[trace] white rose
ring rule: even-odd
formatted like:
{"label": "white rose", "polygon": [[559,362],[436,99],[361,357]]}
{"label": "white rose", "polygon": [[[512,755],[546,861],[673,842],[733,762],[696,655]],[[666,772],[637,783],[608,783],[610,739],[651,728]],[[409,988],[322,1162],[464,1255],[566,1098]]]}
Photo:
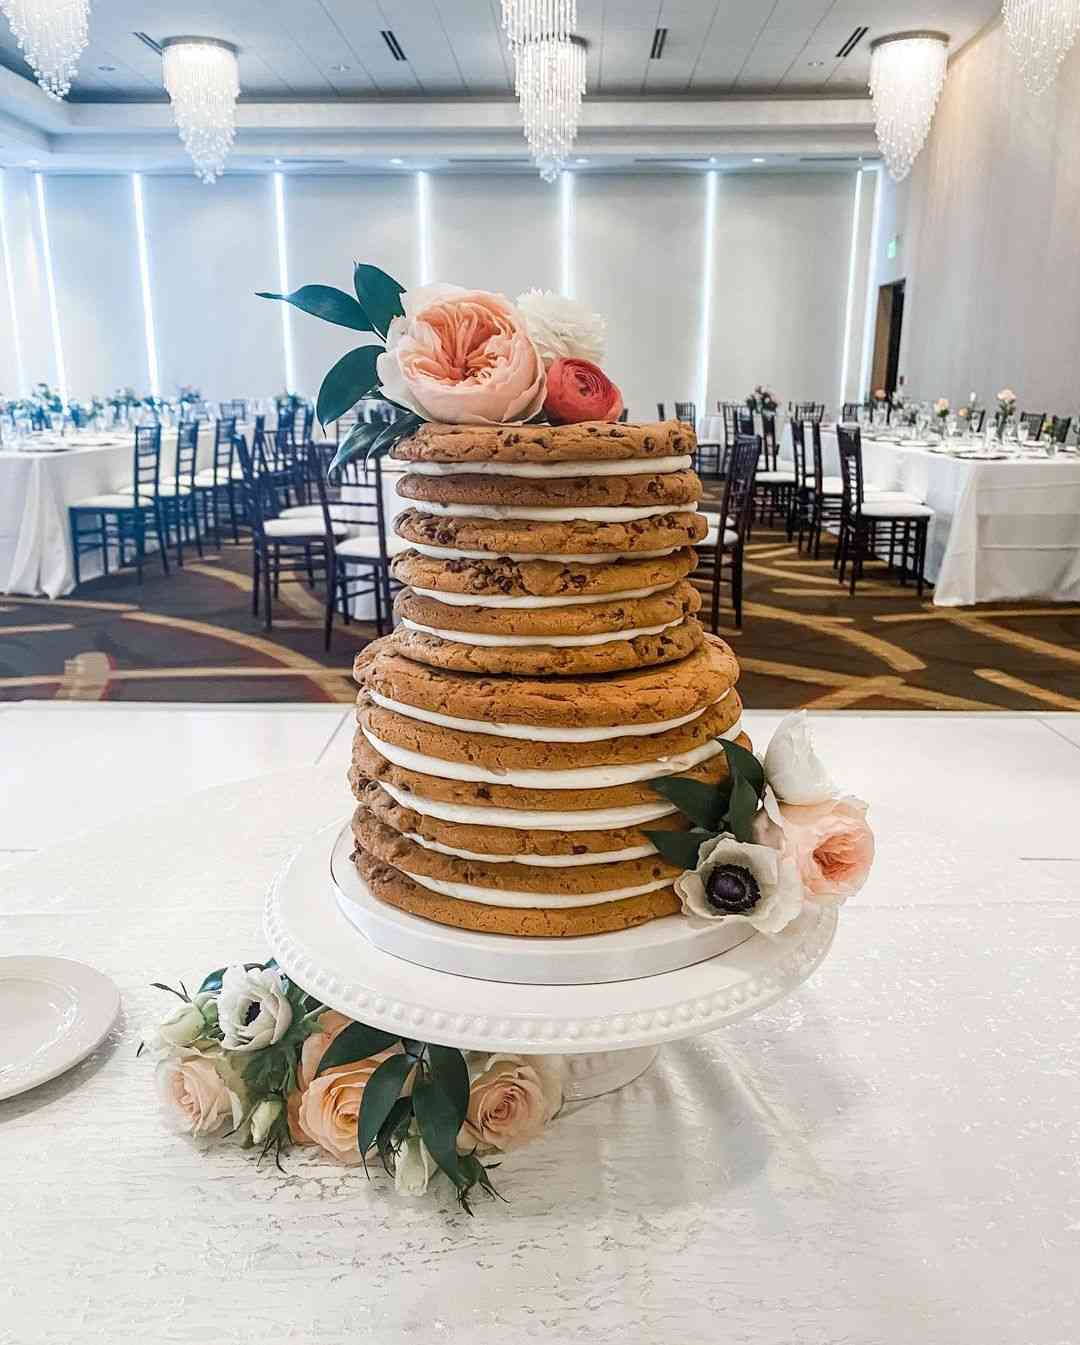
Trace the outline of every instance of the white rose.
{"label": "white rose", "polygon": [[263,1100],[255,1108],[251,1118],[251,1140],[256,1146],[264,1143],[273,1126],[281,1114],[283,1109],[281,1098],[274,1097]]}
{"label": "white rose", "polygon": [[802,908],[803,890],[797,867],[793,861],[771,846],[740,842],[728,833],[702,843],[697,870],[684,872],[675,882],[674,888],[691,923],[703,927],[722,920],[740,920],[767,934],[777,933],[798,916]]}
{"label": "white rose", "polygon": [[767,782],[780,802],[794,804],[817,804],[836,796],[838,790],[815,751],[805,709],[785,717],[774,733],[764,757],[764,769]]}
{"label": "white rose", "polygon": [[[215,1134],[231,1123],[234,1128],[240,1125],[245,1110],[238,1089],[231,1087],[219,1066],[225,1062],[207,1053],[187,1052],[161,1061],[157,1066],[155,1079],[161,1104],[167,1121],[176,1131],[198,1138]],[[230,1082],[236,1081],[230,1073]]]}
{"label": "white rose", "polygon": [[246,969],[241,963],[226,969],[218,1002],[218,1015],[225,1049],[241,1052],[250,1052],[262,1049],[279,1041],[291,1025],[293,1010],[287,998],[282,975],[277,969]]}
{"label": "white rose", "polygon": [[599,364],[604,356],[606,344],[606,320],[576,300],[548,291],[532,289],[517,297],[515,305],[524,318],[528,333],[548,368],[556,359],[582,359]]}
{"label": "white rose", "polygon": [[208,992],[201,992],[191,1003],[182,1003],[159,1024],[153,1044],[156,1049],[165,1049],[190,1046],[204,1036],[206,1032],[216,1021],[216,1007],[214,996]]}
{"label": "white rose", "polygon": [[411,1196],[421,1196],[426,1192],[431,1177],[436,1170],[436,1166],[418,1131],[414,1120],[395,1161],[395,1190],[399,1193]]}

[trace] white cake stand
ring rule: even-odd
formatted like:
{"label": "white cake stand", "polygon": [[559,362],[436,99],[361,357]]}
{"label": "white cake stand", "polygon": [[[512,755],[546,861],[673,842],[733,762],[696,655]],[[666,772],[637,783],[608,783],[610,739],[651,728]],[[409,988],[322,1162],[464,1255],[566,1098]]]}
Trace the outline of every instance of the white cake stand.
{"label": "white cake stand", "polygon": [[[568,1059],[568,1099],[591,1097],[624,1086],[650,1066],[663,1042],[695,1035],[755,1012],[788,994],[811,974],[827,953],[836,930],[837,914],[832,908],[810,906],[778,936],[754,935],[722,953],[678,970],[626,980],[571,985],[515,984],[434,970],[380,950],[340,911],[329,882],[330,859],[341,828],[337,822],[300,846],[278,875],[265,902],[264,927],[271,949],[283,970],[310,993],[352,1019],[418,1039],[473,1050],[566,1055]],[[619,935],[597,935],[594,939],[618,939]]]}

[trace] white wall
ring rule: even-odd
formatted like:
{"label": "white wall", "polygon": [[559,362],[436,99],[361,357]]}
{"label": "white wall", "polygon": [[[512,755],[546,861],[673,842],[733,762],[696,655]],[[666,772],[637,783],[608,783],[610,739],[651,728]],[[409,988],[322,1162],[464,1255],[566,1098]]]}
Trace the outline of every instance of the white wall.
{"label": "white wall", "polygon": [[[431,175],[428,179],[428,244],[432,277],[516,295],[530,286],[558,289],[567,264],[573,293],[608,317],[610,339],[606,369],[621,386],[633,417],[652,417],[657,401],[700,399],[707,177],[698,174],[634,175],[579,174],[573,180],[569,231],[564,239],[562,189],[530,176]],[[855,174],[851,173],[718,175],[707,399],[744,395],[757,381],[769,381],[783,398],[837,400],[851,252]],[[286,385],[281,306],[254,298],[255,291],[280,288],[272,176],[236,175],[207,188],[189,176],[144,176],[143,185],[161,391],[170,396],[182,384],[195,384],[209,397],[271,395]],[[69,390],[80,398],[124,384],[149,390],[130,176],[45,179]],[[421,215],[416,175],[284,178],[289,287],[320,281],[350,290],[353,260],[373,261],[410,286],[419,280]],[[28,378],[56,380],[31,175],[8,173],[7,212]],[[291,312],[296,391],[312,395],[332,362],[365,337]],[[857,260],[850,368],[858,372],[872,191],[865,190],[856,230]],[[14,388],[10,342],[0,338],[0,389]]]}
{"label": "white wall", "polygon": [[902,223],[902,259],[908,276],[901,367],[915,396],[965,399],[973,388],[985,402],[1005,384],[1016,389],[1025,408],[1075,414],[1080,396],[1076,365],[1076,334],[1080,329],[1080,268],[1076,263],[1080,210],[1080,46],[1064,60],[1053,87],[1038,99],[1027,93],[1009,53],[1000,23],[970,45],[952,63],[928,143],[914,168]]}

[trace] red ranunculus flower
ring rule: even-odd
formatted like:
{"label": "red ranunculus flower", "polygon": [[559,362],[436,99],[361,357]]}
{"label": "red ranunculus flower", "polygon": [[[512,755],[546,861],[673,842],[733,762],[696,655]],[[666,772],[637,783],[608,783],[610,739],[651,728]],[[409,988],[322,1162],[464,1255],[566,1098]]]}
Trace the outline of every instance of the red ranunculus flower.
{"label": "red ranunculus flower", "polygon": [[552,424],[572,424],[588,421],[616,421],[624,409],[621,391],[594,363],[580,359],[558,359],[547,370],[547,391],[543,409]]}

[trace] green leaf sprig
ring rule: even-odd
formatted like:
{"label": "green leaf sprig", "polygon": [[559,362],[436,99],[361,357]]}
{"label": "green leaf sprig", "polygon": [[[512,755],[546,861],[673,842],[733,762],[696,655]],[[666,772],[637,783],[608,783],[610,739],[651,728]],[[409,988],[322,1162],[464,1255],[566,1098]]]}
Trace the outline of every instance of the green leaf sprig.
{"label": "green leaf sprig", "polygon": [[[378,356],[383,353],[392,318],[404,315],[401,299],[405,287],[378,267],[358,262],[354,266],[353,281],[355,296],[327,285],[305,285],[289,294],[258,292],[257,297],[289,303],[303,312],[348,329],[372,333],[383,344],[364,344],[344,354],[326,374],[317,396],[317,415],[324,428],[346,414],[364,397],[381,393],[377,369]],[[386,433],[377,451],[386,452],[392,443],[422,423],[419,417],[409,416],[388,426],[357,426],[357,430],[375,429],[380,439]],[[337,450],[331,470],[337,469],[360,454],[375,450],[374,442],[353,432]]]}
{"label": "green leaf sprig", "polygon": [[[462,1209],[471,1214],[470,1195],[477,1186],[491,1197],[499,1195],[475,1152],[459,1155],[456,1142],[467,1113],[469,1097],[469,1075],[463,1053],[455,1048],[417,1041],[359,1023],[352,1023],[337,1036],[324,1054],[316,1075],[346,1064],[357,1063],[401,1043],[402,1051],[382,1061],[366,1084],[358,1117],[357,1145],[366,1166],[367,1156],[374,1147],[386,1171],[392,1175],[395,1161],[415,1119],[423,1141],[437,1166],[454,1184]],[[411,1092],[402,1092],[411,1083]]]}
{"label": "green leaf sprig", "polygon": [[696,869],[701,844],[719,835],[729,833],[741,842],[751,842],[753,822],[764,795],[766,784],[763,766],[752,752],[727,739],[718,739],[724,752],[728,769],[725,780],[713,784],[684,776],[663,777],[649,782],[654,792],[674,804],[695,826],[686,831],[648,830],[644,832],[665,860],[683,869]]}

